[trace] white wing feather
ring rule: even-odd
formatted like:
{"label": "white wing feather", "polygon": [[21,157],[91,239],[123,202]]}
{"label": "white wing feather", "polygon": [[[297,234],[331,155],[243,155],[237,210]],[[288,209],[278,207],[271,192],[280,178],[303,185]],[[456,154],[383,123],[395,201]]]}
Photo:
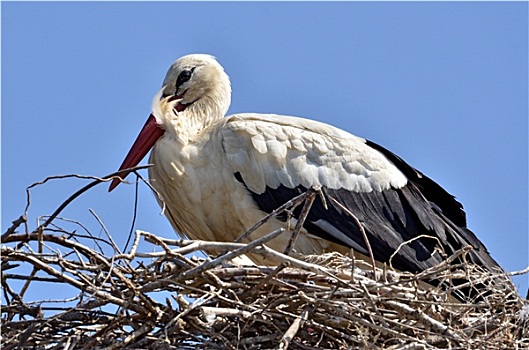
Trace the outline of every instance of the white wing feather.
{"label": "white wing feather", "polygon": [[334,189],[342,188],[357,192],[383,191],[391,187],[400,188],[408,182],[406,178],[383,154],[365,144],[365,140],[329,125],[301,118],[273,115],[239,114],[227,118],[221,132],[223,145],[227,159],[235,172],[239,172],[245,184],[250,190],[260,194],[264,192],[267,186],[274,189],[282,185],[291,188],[301,185],[307,188],[318,185]]}

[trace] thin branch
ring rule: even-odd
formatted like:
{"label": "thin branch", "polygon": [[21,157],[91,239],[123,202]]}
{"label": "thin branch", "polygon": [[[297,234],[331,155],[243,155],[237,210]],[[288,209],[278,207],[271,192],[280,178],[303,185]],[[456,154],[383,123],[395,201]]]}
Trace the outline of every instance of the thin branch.
{"label": "thin branch", "polygon": [[307,320],[309,313],[309,307],[306,307],[303,311],[299,317],[297,317],[281,338],[280,343],[278,347],[279,350],[286,350],[288,347],[290,342],[294,337],[298,331],[300,327]]}
{"label": "thin branch", "polygon": [[2,242],[8,235],[13,234],[20,225],[27,222],[27,216],[24,214],[17,219],[13,221],[12,222],[13,225],[9,228],[6,231],[1,237]]}
{"label": "thin branch", "polygon": [[373,268],[374,276],[376,277],[376,272],[374,268],[376,264],[373,252],[368,238],[364,228],[363,226],[357,217],[347,208],[339,202],[334,198],[330,196],[329,195],[329,199],[339,207],[351,218],[352,218],[361,233],[363,238],[366,245],[367,250],[369,254],[371,264]]}
{"label": "thin branch", "polygon": [[128,246],[133,233],[134,228],[137,216],[138,203],[139,197],[139,182],[137,181],[136,180],[135,187],[134,204],[132,222],[131,220],[131,225],[129,233],[127,240],[125,244],[124,250],[126,250]]}
{"label": "thin branch", "polygon": [[234,243],[240,242],[246,239],[252,233],[266,222],[271,218],[276,216],[285,211],[286,209],[295,207],[301,203],[305,200],[307,196],[307,192],[304,192],[288,201],[265,216],[234,241]]}
{"label": "thin branch", "polygon": [[[134,172],[151,167],[152,165],[148,164],[148,165],[137,166],[132,168],[124,169],[110,174],[103,177],[87,176],[75,174],[52,176],[48,177],[41,181],[35,182],[26,188],[27,198],[26,206],[24,212],[23,217],[27,217],[28,212],[31,202],[30,190],[35,187],[46,183],[51,180],[70,178],[90,179],[94,180],[77,191],[63,202],[47,220],[32,232],[36,232],[41,228],[47,227],[63,209],[67,206],[76,198],[98,184],[104,182],[110,181],[119,176],[120,174],[125,173]],[[8,234],[9,229],[2,237],[2,242]]]}
{"label": "thin branch", "polygon": [[305,197],[305,202],[289,241],[287,246],[284,252],[287,256],[291,251],[297,239],[302,228],[309,213],[315,198],[316,194],[321,192],[321,190],[312,188],[306,192],[307,194]]}
{"label": "thin branch", "polygon": [[198,274],[206,270],[219,265],[220,264],[225,261],[228,261],[234,258],[247,253],[253,250],[257,247],[260,246],[284,232],[284,229],[278,229],[254,241],[235,250],[221,256],[213,260],[207,262],[186,272],[179,276],[179,280],[188,279],[192,278]]}
{"label": "thin branch", "polygon": [[510,276],[516,276],[520,275],[527,274],[529,273],[529,266],[524,269],[517,271],[508,272],[507,275]]}

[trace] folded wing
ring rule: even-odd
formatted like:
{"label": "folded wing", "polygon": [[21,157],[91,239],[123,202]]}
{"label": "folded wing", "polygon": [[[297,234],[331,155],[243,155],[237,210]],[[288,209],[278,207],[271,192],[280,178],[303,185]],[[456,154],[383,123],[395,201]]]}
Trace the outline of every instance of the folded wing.
{"label": "folded wing", "polygon": [[[240,114],[228,117],[222,131],[223,147],[236,179],[244,184],[259,209],[267,213],[311,187],[321,188],[326,200],[326,207],[320,198],[316,199],[304,225],[307,231],[322,238],[354,249],[368,256],[367,246],[361,230],[366,232],[375,260],[388,263],[398,270],[418,272],[433,266],[462,247],[470,245],[475,249],[469,254],[472,261],[489,269],[499,268],[498,264],[491,258],[483,245],[466,226],[465,214],[460,203],[433,181],[406,163],[402,159],[380,146],[323,123],[299,118],[273,115]],[[299,217],[299,208],[293,214]]]}

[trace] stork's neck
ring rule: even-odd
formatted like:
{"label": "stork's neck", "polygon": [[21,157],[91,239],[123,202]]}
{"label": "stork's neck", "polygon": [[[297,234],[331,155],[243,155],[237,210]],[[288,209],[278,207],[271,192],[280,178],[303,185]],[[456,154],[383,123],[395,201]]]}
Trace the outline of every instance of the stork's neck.
{"label": "stork's neck", "polygon": [[204,94],[203,96],[187,106],[183,111],[176,113],[172,107],[169,114],[167,110],[164,114],[163,126],[168,135],[184,145],[188,144],[192,142],[201,135],[202,131],[210,126],[218,120],[224,117],[230,105],[230,90],[224,91],[217,91],[217,93],[212,93]]}
{"label": "stork's neck", "polygon": [[187,107],[183,112],[180,126],[181,130],[179,130],[183,135],[187,134],[190,139],[201,132],[203,129],[207,128],[220,119],[224,117],[229,107],[229,96],[227,102],[225,98],[221,99],[217,96],[205,95]]}

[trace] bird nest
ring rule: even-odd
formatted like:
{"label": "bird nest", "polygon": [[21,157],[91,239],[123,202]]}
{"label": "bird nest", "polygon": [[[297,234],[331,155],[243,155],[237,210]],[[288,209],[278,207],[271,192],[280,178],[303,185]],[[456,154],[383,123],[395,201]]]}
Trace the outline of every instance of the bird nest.
{"label": "bird nest", "polygon": [[[50,221],[34,230],[21,233],[15,231],[26,220],[23,215],[3,234],[1,247],[3,299],[1,325],[2,349],[90,349],[94,348],[117,349],[288,349],[529,349],[529,306],[517,293],[507,274],[493,274],[470,264],[453,264],[456,256],[464,257],[468,250],[463,249],[439,265],[418,274],[402,273],[378,267],[368,267],[351,257],[335,254],[294,258],[266,248],[266,240],[274,238],[275,232],[251,244],[168,239],[143,231],[136,231],[131,247],[121,252],[110,235],[105,238],[62,228]],[[451,296],[460,286],[452,285],[451,280],[464,277],[470,285],[479,285],[483,293],[477,300],[455,301]],[[231,263],[232,259],[247,253],[269,255],[282,262],[276,266],[238,266]],[[57,299],[40,299],[30,292],[46,289],[57,294]],[[434,277],[446,284],[444,288],[425,287],[424,282]],[[207,252],[211,258],[207,258],[199,252]]]}

